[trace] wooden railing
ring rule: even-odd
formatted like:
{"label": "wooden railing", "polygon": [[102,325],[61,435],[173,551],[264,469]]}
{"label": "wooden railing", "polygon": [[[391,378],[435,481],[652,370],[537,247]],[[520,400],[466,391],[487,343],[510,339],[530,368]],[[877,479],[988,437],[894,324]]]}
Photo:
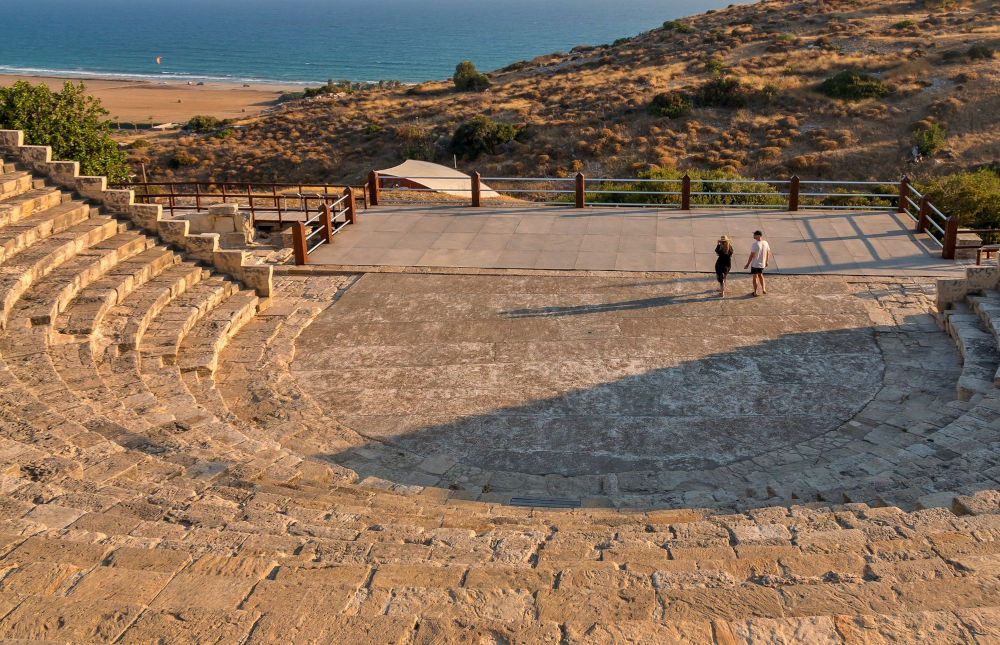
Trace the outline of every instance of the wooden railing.
{"label": "wooden railing", "polygon": [[[697,179],[686,175],[677,179],[633,179],[611,178],[587,179],[581,172],[573,177],[541,178],[483,177],[473,171],[467,188],[448,188],[449,192],[468,193],[471,206],[515,204],[545,204],[582,208],[586,206],[618,206],[668,208],[687,210],[699,208],[779,208],[792,212],[815,209],[838,210],[886,210],[908,215],[916,224],[916,232],[926,234],[941,247],[943,259],[954,259],[956,250],[979,246],[957,244],[960,233],[1000,236],[999,229],[958,229],[958,218],[946,216],[915,188],[908,177],[892,182],[819,180],[803,180],[795,175],[786,180],[756,179]],[[428,188],[419,188],[421,180],[440,179],[428,177],[381,176],[375,171],[371,171],[366,184],[369,204],[408,203],[457,203],[423,198],[420,194],[436,192]],[[484,181],[489,181],[489,188],[497,198],[486,200],[482,199]]]}
{"label": "wooden railing", "polygon": [[[133,189],[136,203],[159,203],[170,216],[182,213],[207,211],[209,205],[223,203],[236,203],[250,212],[255,222],[266,225],[276,225],[282,229],[286,223],[308,220],[318,214],[322,204],[327,204],[338,199],[346,187],[341,185],[237,182],[204,182],[190,181],[168,182],[135,182],[121,184],[115,187]],[[367,186],[355,187],[355,193],[359,195],[362,206],[368,209]]]}
{"label": "wooden railing", "polygon": [[296,265],[303,265],[308,263],[309,255],[322,245],[332,243],[334,235],[347,225],[356,223],[357,213],[355,190],[351,187],[347,187],[343,192],[342,196],[329,203],[324,203],[319,207],[316,215],[304,221],[295,221],[292,225],[294,260]]}

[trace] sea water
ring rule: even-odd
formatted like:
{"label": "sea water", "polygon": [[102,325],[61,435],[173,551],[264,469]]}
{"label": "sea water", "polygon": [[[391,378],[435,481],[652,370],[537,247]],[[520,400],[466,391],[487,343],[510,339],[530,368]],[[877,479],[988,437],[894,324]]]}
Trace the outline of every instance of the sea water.
{"label": "sea water", "polygon": [[86,0],[0,0],[4,18],[0,40],[0,73],[193,81],[229,81],[316,84],[332,79],[360,81],[397,80],[410,83],[450,77],[459,61],[471,59],[480,71],[493,70],[521,60],[582,45],[600,45],[661,26],[664,21],[731,5],[734,0]]}

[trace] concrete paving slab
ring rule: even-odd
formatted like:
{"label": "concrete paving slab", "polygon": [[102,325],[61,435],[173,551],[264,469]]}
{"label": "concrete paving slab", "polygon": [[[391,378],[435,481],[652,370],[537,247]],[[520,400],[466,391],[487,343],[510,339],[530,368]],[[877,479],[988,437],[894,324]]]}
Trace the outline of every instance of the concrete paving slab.
{"label": "concrete paving slab", "polygon": [[[734,271],[741,272],[755,229],[763,229],[774,253],[772,271],[801,274],[961,276],[968,262],[942,261],[939,249],[928,236],[912,234],[913,223],[904,215],[887,211],[782,211],[701,209],[689,212],[667,209],[634,207],[577,209],[562,207],[490,207],[390,205],[363,211],[357,224],[340,230],[332,245],[322,246],[310,256],[310,264],[325,265],[591,270],[680,271],[713,272],[713,250],[719,235],[727,234],[735,246]],[[422,249],[427,253],[401,252]],[[612,264],[609,253],[618,253]]]}

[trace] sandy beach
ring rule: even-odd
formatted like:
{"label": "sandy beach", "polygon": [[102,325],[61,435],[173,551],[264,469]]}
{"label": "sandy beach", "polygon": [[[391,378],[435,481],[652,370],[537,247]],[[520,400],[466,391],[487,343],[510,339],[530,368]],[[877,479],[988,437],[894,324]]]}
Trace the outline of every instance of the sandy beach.
{"label": "sandy beach", "polygon": [[103,106],[110,111],[110,119],[131,122],[149,122],[151,116],[154,123],[185,122],[195,115],[210,115],[219,118],[236,118],[256,114],[270,106],[282,92],[302,90],[300,86],[256,84],[245,87],[240,83],[207,82],[203,85],[188,85],[181,81],[162,82],[131,80],[96,79],[9,75],[0,74],[0,86],[8,86],[19,80],[26,80],[35,85],[43,83],[56,90],[60,89],[65,81],[84,82],[87,92],[99,98]]}

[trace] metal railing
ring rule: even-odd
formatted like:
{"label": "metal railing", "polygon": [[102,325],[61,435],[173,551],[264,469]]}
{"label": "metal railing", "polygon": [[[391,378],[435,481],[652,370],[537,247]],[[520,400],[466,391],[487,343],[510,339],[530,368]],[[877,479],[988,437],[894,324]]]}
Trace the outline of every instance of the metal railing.
{"label": "metal railing", "polygon": [[[212,204],[235,203],[250,212],[254,221],[264,224],[275,224],[280,228],[290,222],[308,220],[318,214],[321,205],[335,200],[346,189],[343,185],[236,182],[208,182],[188,181],[166,182],[134,182],[119,184],[118,188],[130,188],[135,192],[135,202],[161,204],[171,217],[180,213],[205,212]],[[367,186],[355,187],[363,206],[368,209]]]}

